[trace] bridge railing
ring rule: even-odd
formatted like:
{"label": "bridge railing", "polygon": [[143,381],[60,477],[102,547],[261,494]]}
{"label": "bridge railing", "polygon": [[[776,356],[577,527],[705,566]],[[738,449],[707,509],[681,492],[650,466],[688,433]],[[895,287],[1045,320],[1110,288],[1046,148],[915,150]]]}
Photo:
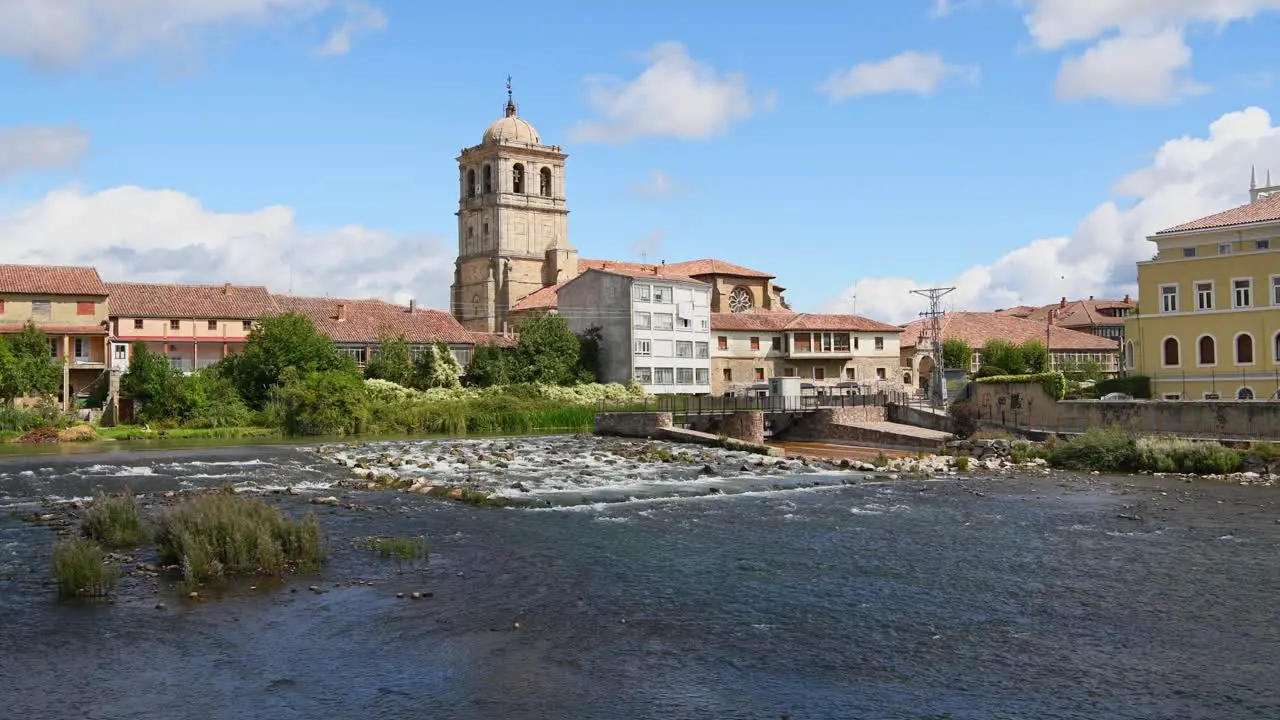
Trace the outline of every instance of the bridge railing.
{"label": "bridge railing", "polygon": [[625,407],[601,405],[601,411],[668,412],[679,414],[725,414],[742,411],[787,412],[805,412],[827,408],[882,406],[890,404],[906,404],[912,400],[908,393],[887,391],[874,393],[841,395],[763,396],[655,396],[636,403],[628,403]]}

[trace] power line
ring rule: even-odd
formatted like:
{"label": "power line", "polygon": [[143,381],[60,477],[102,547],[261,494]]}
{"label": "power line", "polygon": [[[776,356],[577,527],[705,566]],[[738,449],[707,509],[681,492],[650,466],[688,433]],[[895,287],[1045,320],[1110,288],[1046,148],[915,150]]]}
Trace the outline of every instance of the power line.
{"label": "power line", "polygon": [[945,378],[942,349],[942,332],[941,323],[944,313],[941,309],[941,298],[957,289],[953,287],[940,287],[934,288],[911,290],[912,294],[920,295],[929,299],[930,303],[929,310],[919,315],[929,318],[929,330],[933,363],[933,376],[930,381],[930,392],[931,400],[936,407],[945,404]]}

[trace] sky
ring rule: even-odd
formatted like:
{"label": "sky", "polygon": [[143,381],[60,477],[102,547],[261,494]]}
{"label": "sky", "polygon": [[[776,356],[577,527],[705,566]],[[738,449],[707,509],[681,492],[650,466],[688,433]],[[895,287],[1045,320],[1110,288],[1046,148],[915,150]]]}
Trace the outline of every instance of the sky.
{"label": "sky", "polygon": [[1250,167],[1280,176],[1276,38],[1280,30],[1280,0],[810,0],[729,11],[723,5],[655,0],[639,5],[569,2],[459,4],[398,0],[0,0],[0,262],[94,264],[107,280],[259,283],[277,292],[390,299],[446,308],[456,252],[457,155],[502,114],[509,74],[522,117],[568,153],[569,240],[584,257],[672,262],[711,256],[773,273],[797,311],[853,312],[887,322],[908,322],[925,307],[911,289],[950,286],[947,309],[982,310],[1089,296],[1136,295],[1136,263],[1155,252],[1146,237],[1158,230],[1248,201]]}

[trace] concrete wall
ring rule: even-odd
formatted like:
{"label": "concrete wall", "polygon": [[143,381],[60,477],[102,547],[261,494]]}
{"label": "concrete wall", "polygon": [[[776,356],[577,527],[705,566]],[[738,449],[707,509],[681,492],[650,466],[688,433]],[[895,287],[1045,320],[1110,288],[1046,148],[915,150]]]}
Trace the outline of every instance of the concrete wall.
{"label": "concrete wall", "polygon": [[593,327],[601,328],[599,355],[598,381],[604,383],[628,383],[632,376],[632,324],[628,318],[631,305],[629,278],[604,273],[588,272],[578,277],[560,289],[558,293],[560,315],[575,333],[581,334]]}
{"label": "concrete wall", "polygon": [[885,417],[888,421],[945,432],[952,432],[952,425],[950,417],[944,412],[934,412],[930,410],[906,405],[891,404],[887,408]]}
{"label": "concrete wall", "polygon": [[672,413],[660,412],[604,412],[596,414],[594,428],[595,434],[629,437],[653,437],[659,428],[668,428],[673,427]]}
{"label": "concrete wall", "polygon": [[689,416],[690,429],[715,435],[721,435],[751,443],[760,444],[765,442],[764,411],[741,411],[727,415],[717,416],[711,415],[699,416],[693,415]]}
{"label": "concrete wall", "polygon": [[862,406],[856,407],[825,408],[800,415],[780,435],[789,440],[825,440],[828,428],[833,425],[851,423],[884,421],[886,417],[885,408],[881,406]]}
{"label": "concrete wall", "polygon": [[1280,439],[1280,402],[1256,401],[1241,402],[1219,401],[1053,401],[1037,383],[973,383],[972,403],[977,407],[981,419],[1010,427],[1052,432],[1077,433],[1092,427],[1120,426],[1135,432],[1169,434],[1198,438],[1241,439]]}

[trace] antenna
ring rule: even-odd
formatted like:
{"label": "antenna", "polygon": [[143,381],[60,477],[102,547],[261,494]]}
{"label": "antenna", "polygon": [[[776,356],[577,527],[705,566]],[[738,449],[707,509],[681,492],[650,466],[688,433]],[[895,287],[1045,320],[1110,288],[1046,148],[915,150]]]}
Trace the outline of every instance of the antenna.
{"label": "antenna", "polygon": [[850,301],[852,308],[852,314],[857,315],[857,281],[855,280],[853,287],[853,292],[851,296]]}
{"label": "antenna", "polygon": [[944,313],[941,309],[941,298],[957,289],[953,287],[938,287],[913,290],[909,292],[928,298],[930,303],[929,311],[919,313],[930,320],[928,329],[931,345],[931,354],[934,366],[929,386],[930,403],[939,407],[946,403],[945,378],[943,363],[941,319]]}

